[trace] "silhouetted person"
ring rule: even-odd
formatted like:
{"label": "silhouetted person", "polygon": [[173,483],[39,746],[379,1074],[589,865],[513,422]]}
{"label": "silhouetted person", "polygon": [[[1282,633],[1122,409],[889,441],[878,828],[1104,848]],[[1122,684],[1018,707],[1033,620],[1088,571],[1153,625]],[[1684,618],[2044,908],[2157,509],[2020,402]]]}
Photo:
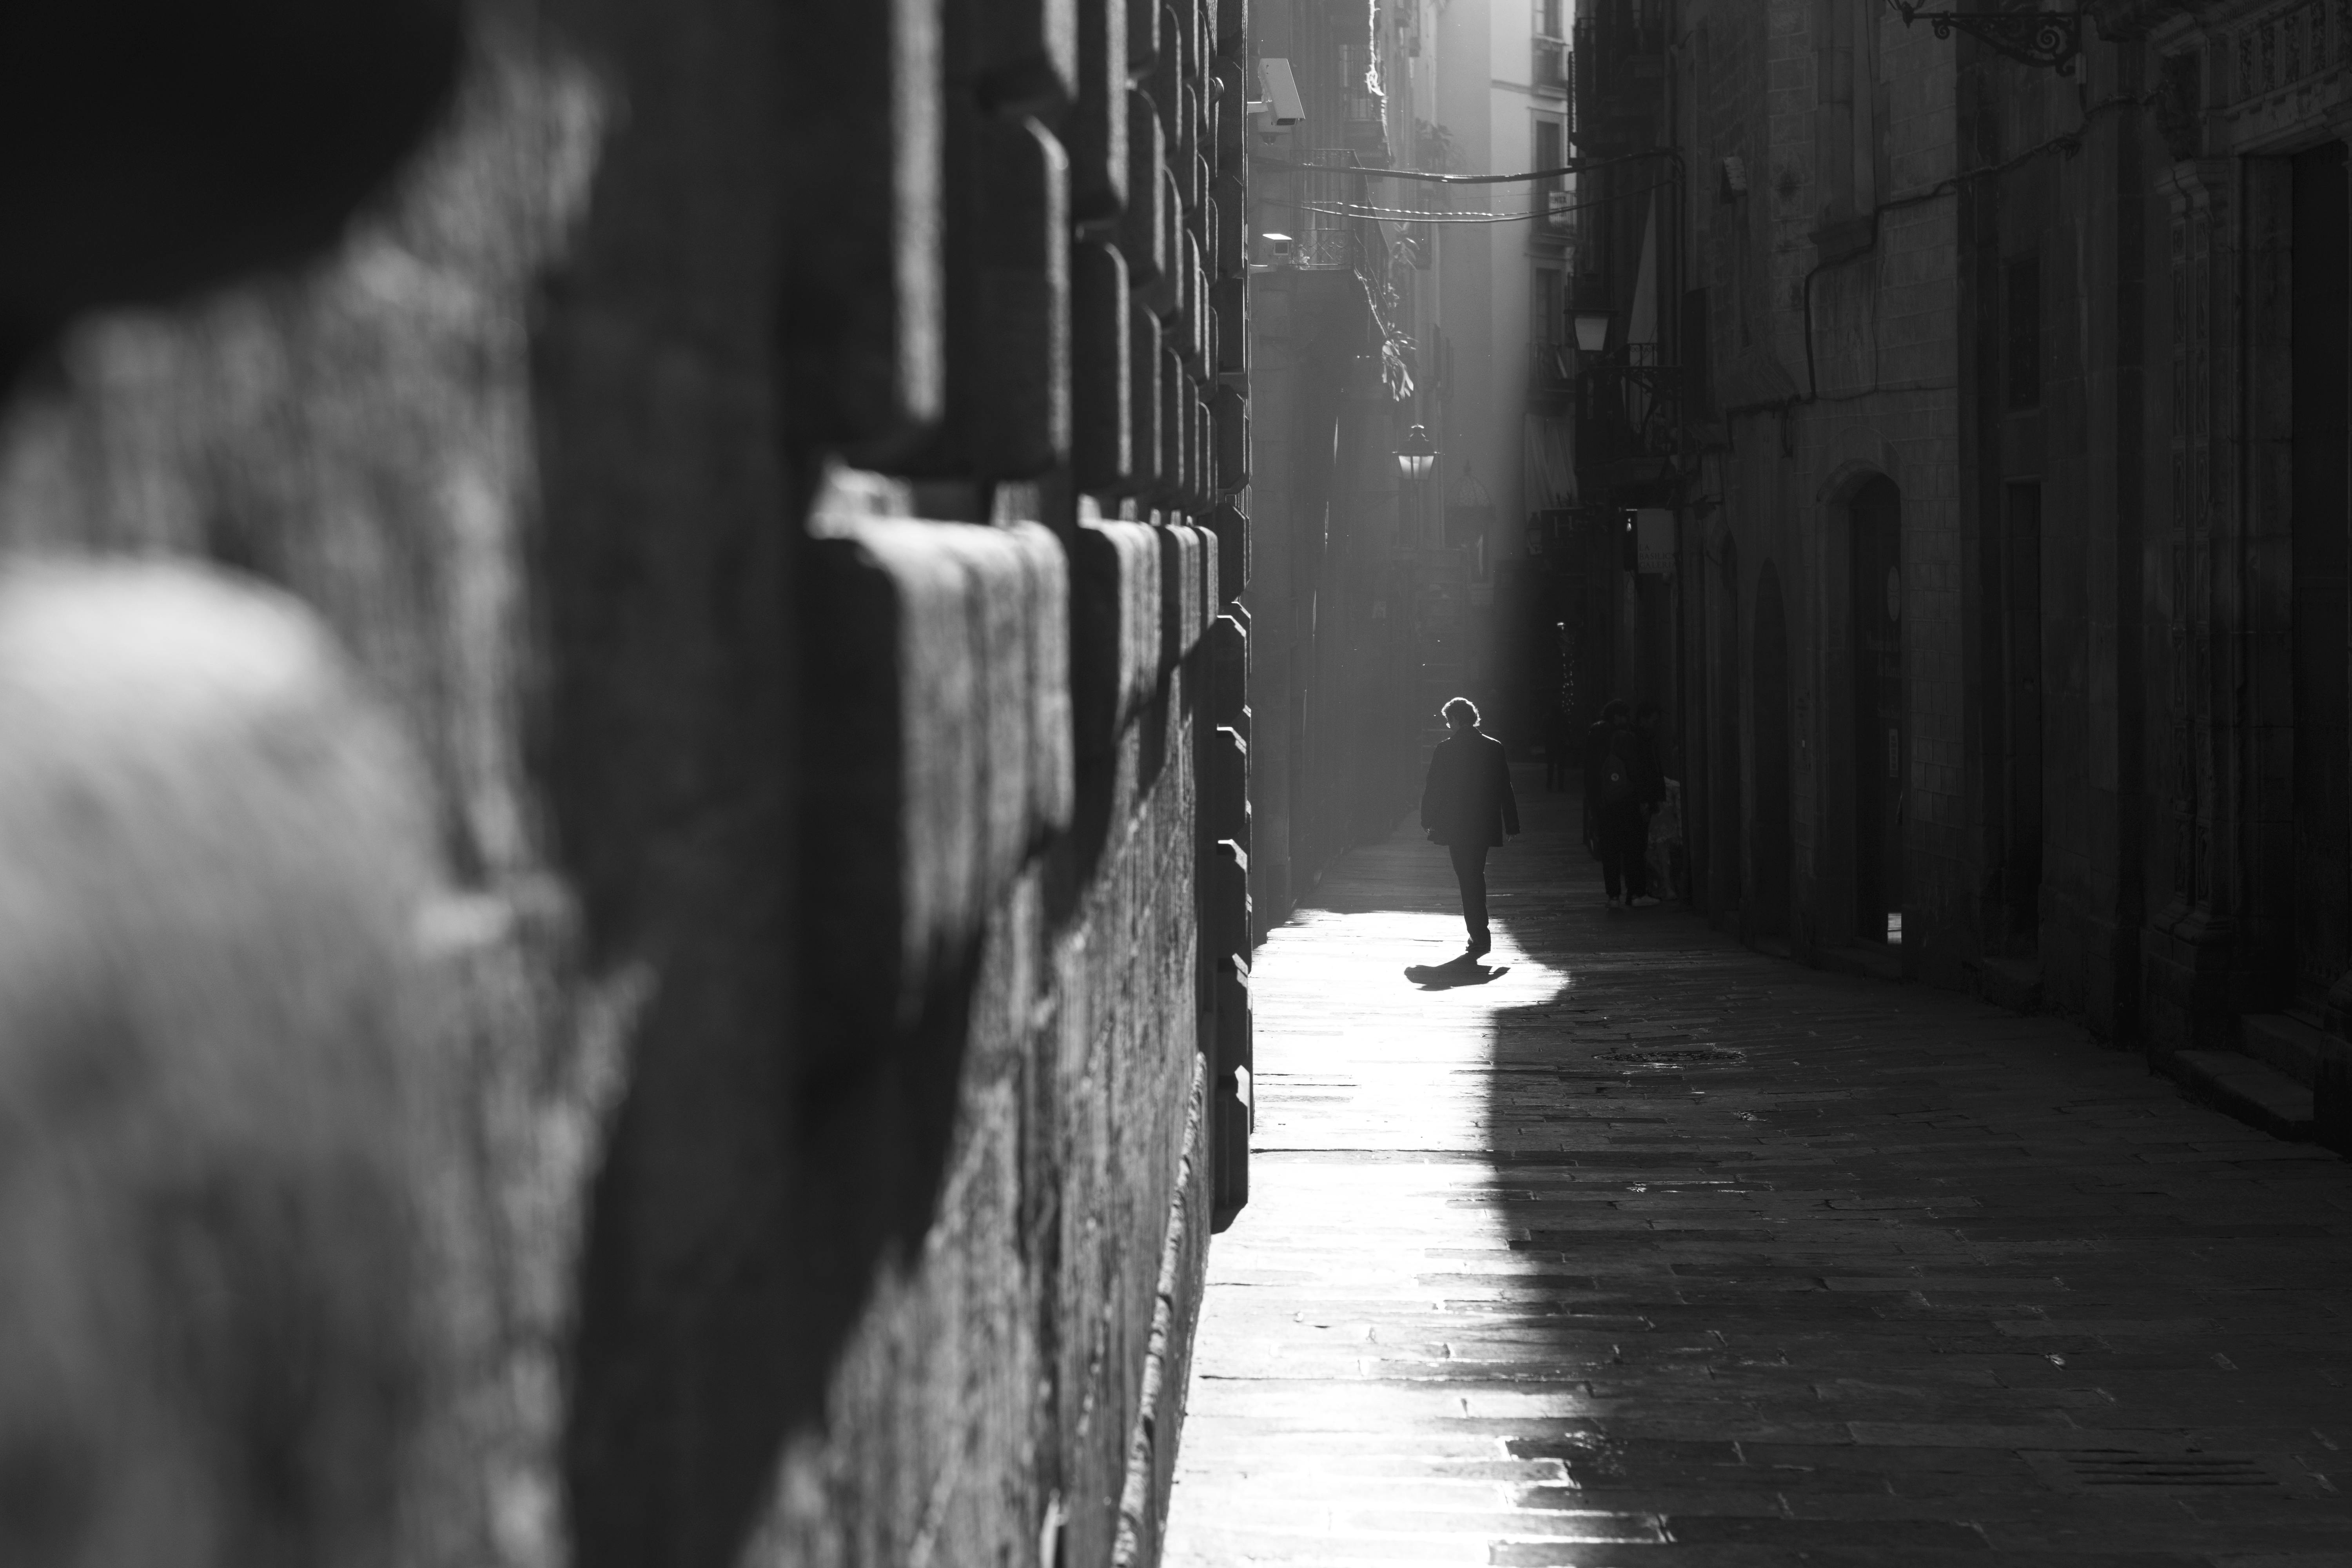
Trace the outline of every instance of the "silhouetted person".
{"label": "silhouetted person", "polygon": [[1611,908],[1627,907],[1648,896],[1646,858],[1648,809],[1663,797],[1662,784],[1648,739],[1633,726],[1631,710],[1622,700],[1613,700],[1604,707],[1601,716],[1587,731],[1584,787],[1587,842],[1596,848],[1602,862],[1604,889]]}
{"label": "silhouetted person", "polygon": [[1431,842],[1447,847],[1459,886],[1471,957],[1491,951],[1485,875],[1486,854],[1521,829],[1505,749],[1499,742],[1480,732],[1478,710],[1468,699],[1456,697],[1442,710],[1451,732],[1432,755],[1419,816]]}

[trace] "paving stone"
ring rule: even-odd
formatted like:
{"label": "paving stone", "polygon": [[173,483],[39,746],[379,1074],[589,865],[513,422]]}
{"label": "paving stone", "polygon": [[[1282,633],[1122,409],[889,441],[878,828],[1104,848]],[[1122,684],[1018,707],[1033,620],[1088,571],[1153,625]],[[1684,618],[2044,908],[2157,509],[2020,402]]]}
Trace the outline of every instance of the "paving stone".
{"label": "paving stone", "polygon": [[1346,856],[1257,955],[1256,1176],[1251,1207],[1213,1245],[1165,1560],[1171,1565],[1468,1563],[1678,1568],[1969,1563],[2062,1568],[2352,1568],[2352,1167],[2325,1152],[2253,1133],[2053,1016],[2021,1017],[1957,994],[1809,969],[1748,951],[1673,908],[1609,912],[1563,803],[1523,785],[1529,833],[1492,858],[1497,933],[1485,984],[1423,991],[1402,974],[1459,946],[1449,867],[1412,831]]}

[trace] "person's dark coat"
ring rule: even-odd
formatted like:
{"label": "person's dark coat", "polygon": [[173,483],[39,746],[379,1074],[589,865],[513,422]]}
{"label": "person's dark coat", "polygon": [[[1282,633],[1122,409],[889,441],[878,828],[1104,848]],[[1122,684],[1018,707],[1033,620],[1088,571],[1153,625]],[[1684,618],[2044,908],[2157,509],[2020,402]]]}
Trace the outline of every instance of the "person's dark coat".
{"label": "person's dark coat", "polygon": [[1644,806],[1654,806],[1664,799],[1664,780],[1652,735],[1631,724],[1602,720],[1590,726],[1586,734],[1584,763],[1585,799],[1589,806],[1598,804],[1601,791],[1604,763],[1612,751],[1625,761],[1635,790],[1633,800]]}
{"label": "person's dark coat", "polygon": [[1506,752],[1502,742],[1475,731],[1455,733],[1438,744],[1432,757],[1419,817],[1431,841],[1442,845],[1502,845],[1507,834],[1516,835],[1521,828]]}

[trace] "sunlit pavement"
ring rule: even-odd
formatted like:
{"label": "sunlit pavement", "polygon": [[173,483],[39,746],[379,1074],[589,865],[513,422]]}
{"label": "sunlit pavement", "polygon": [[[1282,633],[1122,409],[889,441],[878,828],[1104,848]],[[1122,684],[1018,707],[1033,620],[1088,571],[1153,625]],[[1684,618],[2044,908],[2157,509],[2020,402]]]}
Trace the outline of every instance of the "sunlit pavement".
{"label": "sunlit pavement", "polygon": [[1402,970],[1449,958],[1462,940],[1445,856],[1412,830],[1348,858],[1257,955],[1258,1112],[1251,1206],[1213,1245],[1167,1551],[1174,1568],[1234,1564],[2211,1564],[2221,1568],[2352,1568],[2352,1164],[2242,1128],[2059,1020],[2019,1018],[1949,994],[1820,973],[1748,952],[1675,908],[1609,911],[1566,805],[1519,772],[1530,834],[1493,858],[1498,975],[1487,984],[1423,991]]}

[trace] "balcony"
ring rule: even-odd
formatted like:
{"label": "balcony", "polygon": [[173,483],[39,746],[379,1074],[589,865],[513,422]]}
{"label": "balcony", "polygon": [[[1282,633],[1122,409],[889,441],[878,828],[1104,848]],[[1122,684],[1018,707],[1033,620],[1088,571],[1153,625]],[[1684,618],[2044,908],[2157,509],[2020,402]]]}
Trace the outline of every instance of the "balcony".
{"label": "balcony", "polygon": [[1366,267],[1367,248],[1361,233],[1365,220],[1341,216],[1353,205],[1366,201],[1365,181],[1358,172],[1363,161],[1354,147],[1311,149],[1301,154],[1301,162],[1309,166],[1300,174],[1303,211],[1299,216],[1300,231],[1297,237],[1294,265],[1305,269],[1353,270]]}
{"label": "balcony", "polygon": [[1659,363],[1656,344],[1634,343],[1585,358],[1578,382],[1577,455],[1580,489],[1588,495],[1603,496],[1619,488],[1655,482],[1681,447],[1685,375],[1682,367]]}

